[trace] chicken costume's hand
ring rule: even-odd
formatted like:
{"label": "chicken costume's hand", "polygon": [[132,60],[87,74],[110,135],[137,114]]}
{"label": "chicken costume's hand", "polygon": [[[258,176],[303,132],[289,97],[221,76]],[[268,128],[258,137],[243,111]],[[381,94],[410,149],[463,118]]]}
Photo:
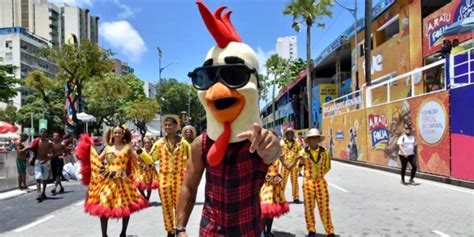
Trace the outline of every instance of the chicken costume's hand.
{"label": "chicken costume's hand", "polygon": [[240,139],[248,139],[251,143],[249,151],[253,154],[256,150],[257,153],[263,160],[265,164],[270,164],[274,162],[274,161],[278,159],[281,153],[281,147],[277,138],[277,137],[267,130],[263,128],[254,122],[253,126],[253,130],[243,132],[237,135]]}

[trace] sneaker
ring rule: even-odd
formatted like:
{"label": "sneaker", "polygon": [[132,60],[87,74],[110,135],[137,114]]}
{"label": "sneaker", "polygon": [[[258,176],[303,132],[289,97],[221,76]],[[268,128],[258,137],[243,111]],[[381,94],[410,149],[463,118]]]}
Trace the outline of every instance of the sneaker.
{"label": "sneaker", "polygon": [[175,234],[171,232],[168,232],[167,237],[175,237]]}
{"label": "sneaker", "polygon": [[327,237],[335,237],[335,234],[333,233],[329,234],[328,233]]}
{"label": "sneaker", "polygon": [[409,184],[404,181],[401,181],[401,184],[403,185],[407,185]]}
{"label": "sneaker", "polygon": [[52,189],[54,190],[51,190],[52,195],[55,196],[56,194],[56,189]]}
{"label": "sneaker", "polygon": [[65,192],[64,187],[61,187],[59,193],[61,193],[61,194]]}
{"label": "sneaker", "polygon": [[45,200],[43,199],[48,199],[48,198],[45,194],[44,192],[41,196],[42,199]]}
{"label": "sneaker", "polygon": [[296,204],[298,204],[302,202],[298,199],[295,199],[293,202]]}
{"label": "sneaker", "polygon": [[412,179],[410,179],[409,182],[409,184],[413,185],[417,185],[420,184],[416,182]]}
{"label": "sneaker", "polygon": [[35,199],[39,202],[37,203],[41,203],[43,201],[41,196],[39,196]]}
{"label": "sneaker", "polygon": [[308,237],[316,237],[316,233],[314,232],[309,232],[308,235]]}

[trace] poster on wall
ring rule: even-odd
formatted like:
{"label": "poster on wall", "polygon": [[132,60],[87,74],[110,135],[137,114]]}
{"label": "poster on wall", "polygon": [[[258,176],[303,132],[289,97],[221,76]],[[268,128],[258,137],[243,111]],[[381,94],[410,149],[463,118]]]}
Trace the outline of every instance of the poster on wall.
{"label": "poster on wall", "polygon": [[448,176],[450,173],[449,149],[448,98],[447,91],[434,94],[398,102],[388,104],[367,109],[367,134],[368,162],[391,167],[400,167],[397,142],[399,137],[403,134],[405,125],[411,126],[418,142],[418,161],[420,170],[424,172]]}
{"label": "poster on wall", "polygon": [[359,110],[348,113],[324,118],[323,121],[323,132],[326,137],[322,144],[329,150],[331,157],[355,161],[366,161],[366,143],[367,135],[366,137],[365,110]]}
{"label": "poster on wall", "polygon": [[423,21],[423,57],[426,57],[440,51],[444,40],[447,39],[451,41],[457,39],[461,42],[465,41],[472,38],[472,33],[468,33],[455,36],[443,37],[443,31],[452,24],[456,22],[464,19],[470,17],[474,17],[474,11],[472,10],[474,6],[474,2],[471,0],[453,0],[452,2],[439,9],[439,10],[424,18]]}

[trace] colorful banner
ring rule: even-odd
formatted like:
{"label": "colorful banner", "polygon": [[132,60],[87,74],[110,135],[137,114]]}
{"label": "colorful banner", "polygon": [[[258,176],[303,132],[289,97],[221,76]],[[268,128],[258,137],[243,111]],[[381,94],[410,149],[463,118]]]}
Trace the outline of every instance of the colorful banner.
{"label": "colorful banner", "polygon": [[471,0],[453,0],[452,2],[446,5],[430,15],[423,19],[423,57],[429,56],[441,50],[443,42],[446,39],[452,41],[457,38],[460,42],[462,42],[472,38],[472,33],[468,33],[460,35],[455,36],[443,37],[443,31],[452,24],[468,17],[472,17],[474,13],[472,10],[474,6],[474,2]]}
{"label": "colorful banner", "polygon": [[474,85],[472,85],[450,90],[451,138],[451,154],[452,158],[451,163],[452,172],[451,173],[452,177],[462,179],[474,181],[474,127],[472,121],[474,117],[474,109],[473,105],[474,97]]}
{"label": "colorful banner", "polygon": [[367,109],[367,134],[368,162],[391,167],[400,167],[397,142],[399,137],[403,134],[405,125],[411,126],[418,142],[418,162],[420,171],[434,174],[450,176],[449,130],[448,117],[449,113],[448,93],[444,91],[439,93],[418,97],[403,101],[383,105]]}
{"label": "colorful banner", "polygon": [[366,144],[367,136],[365,118],[366,120],[365,110],[359,110],[340,115],[323,118],[323,133],[326,137],[323,144],[328,150],[332,157],[349,160],[358,161],[366,161],[367,154],[366,153],[367,149]]}
{"label": "colorful banner", "polygon": [[325,117],[332,116],[352,111],[363,108],[364,104],[363,102],[363,98],[361,93],[356,93],[339,99],[329,103],[324,104],[323,109],[324,118]]}
{"label": "colorful banner", "polygon": [[321,128],[322,116],[322,108],[324,103],[327,102],[331,101],[337,97],[337,88],[335,84],[321,84],[314,86],[312,92],[313,100],[312,104],[313,108],[313,123],[315,127]]}

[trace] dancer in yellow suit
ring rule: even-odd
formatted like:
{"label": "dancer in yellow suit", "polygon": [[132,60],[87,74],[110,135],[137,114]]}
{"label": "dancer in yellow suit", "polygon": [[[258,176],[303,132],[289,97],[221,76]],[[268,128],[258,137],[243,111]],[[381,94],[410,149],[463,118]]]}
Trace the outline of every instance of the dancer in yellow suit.
{"label": "dancer in yellow suit", "polygon": [[307,136],[307,147],[301,150],[299,159],[300,165],[304,166],[304,177],[303,186],[304,200],[305,216],[308,233],[309,231],[308,237],[316,237],[314,209],[315,209],[315,201],[317,202],[319,213],[327,236],[334,236],[334,228],[332,223],[329,205],[329,195],[327,183],[324,177],[326,173],[330,170],[330,158],[325,148],[324,148],[318,144],[324,139],[319,130],[314,128],[310,130]]}
{"label": "dancer in yellow suit", "polygon": [[[301,149],[300,145],[295,139],[295,134],[293,128],[286,129],[284,134],[285,136],[281,143],[282,151],[285,160],[287,164],[291,164],[296,160]],[[299,174],[298,165],[290,170],[283,169],[282,174],[282,186],[283,190],[286,190],[286,187],[289,176],[291,181],[292,187],[292,194],[294,203],[300,203],[299,197],[299,193],[298,174]]]}
{"label": "dancer in yellow suit", "polygon": [[181,188],[186,170],[187,160],[191,155],[191,148],[188,142],[177,134],[178,128],[180,128],[180,120],[178,115],[165,115],[163,118],[163,126],[166,133],[166,136],[156,142],[155,143],[150,153],[154,161],[158,160],[160,164],[159,167],[159,193],[162,204],[163,217],[164,221],[165,229],[168,233],[168,236],[175,236],[175,228],[176,208]]}

